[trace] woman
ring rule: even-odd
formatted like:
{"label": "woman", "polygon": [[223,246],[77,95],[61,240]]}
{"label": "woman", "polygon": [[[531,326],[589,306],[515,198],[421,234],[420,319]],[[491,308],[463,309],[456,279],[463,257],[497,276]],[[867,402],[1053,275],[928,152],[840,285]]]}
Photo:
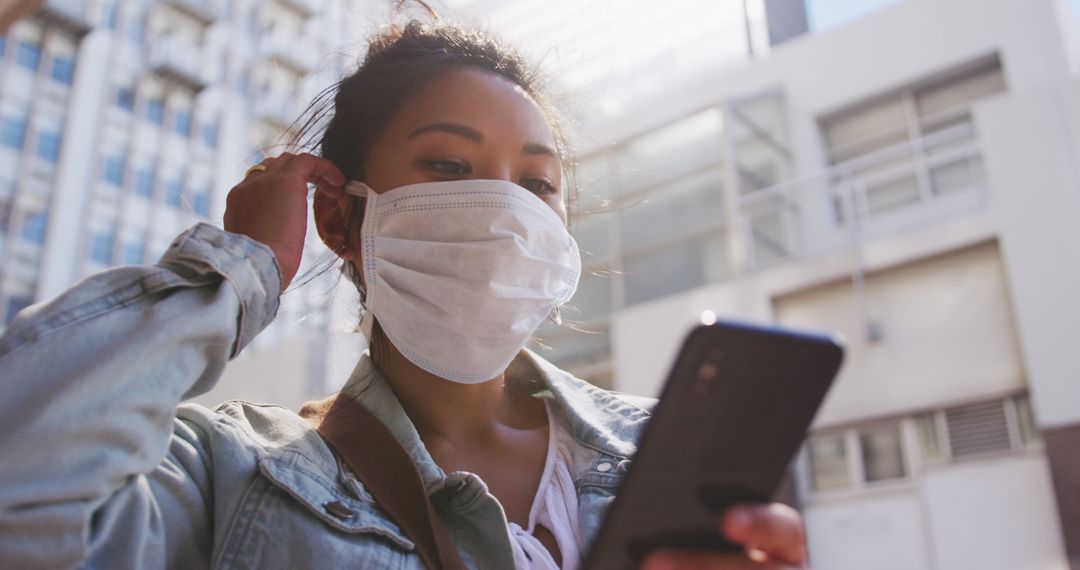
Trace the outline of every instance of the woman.
{"label": "woman", "polygon": [[[155,267],[121,267],[91,277],[50,302],[26,310],[0,340],[5,399],[0,404],[0,557],[8,567],[179,568],[422,568],[416,543],[379,507],[365,487],[303,417],[283,408],[231,402],[213,411],[179,401],[212,388],[226,363],[275,317],[279,293],[290,284],[299,266],[306,231],[307,183],[317,184],[313,210],[320,238],[341,258],[369,310],[363,320],[372,342],[341,394],[378,418],[406,450],[464,563],[477,568],[575,568],[594,536],[649,414],[646,406],[588,385],[521,348],[541,320],[573,293],[581,263],[566,229],[566,191],[561,137],[537,86],[520,61],[489,38],[444,24],[412,24],[376,37],[361,68],[338,85],[332,118],[320,142],[323,157],[287,154],[262,161],[229,193],[224,232],[203,223],[180,235]],[[744,556],[658,551],[644,562],[649,568],[776,568],[806,560],[800,519],[793,509],[777,505],[733,507],[716,523],[725,536],[748,547]]]}

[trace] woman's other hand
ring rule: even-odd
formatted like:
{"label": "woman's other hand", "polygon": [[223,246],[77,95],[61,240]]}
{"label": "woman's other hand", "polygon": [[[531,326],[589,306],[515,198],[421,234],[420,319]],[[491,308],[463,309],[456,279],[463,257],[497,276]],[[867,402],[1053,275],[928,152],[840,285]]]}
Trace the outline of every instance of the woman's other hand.
{"label": "woman's other hand", "polygon": [[762,570],[806,568],[807,554],[802,519],[798,512],[789,506],[779,503],[764,505],[736,505],[726,511],[720,523],[720,530],[730,541],[745,545],[745,554],[728,554],[679,551],[658,551],[649,555],[642,565],[642,570],[673,570],[677,569],[710,570]]}
{"label": "woman's other hand", "polygon": [[285,153],[279,156],[267,158],[260,163],[266,169],[252,169],[228,194],[224,219],[224,229],[230,232],[244,234],[270,247],[274,254],[281,272],[281,292],[286,289],[299,269],[307,228],[307,192],[309,183],[315,184],[318,192],[327,192],[336,195],[342,193],[346,180],[344,174],[330,161],[307,154]]}

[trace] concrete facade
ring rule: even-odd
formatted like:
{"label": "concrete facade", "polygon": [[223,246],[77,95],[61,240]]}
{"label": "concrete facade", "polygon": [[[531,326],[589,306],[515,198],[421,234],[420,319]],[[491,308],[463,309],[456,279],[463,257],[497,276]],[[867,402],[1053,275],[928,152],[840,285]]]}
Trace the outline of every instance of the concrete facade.
{"label": "concrete facade", "polygon": [[[590,250],[603,252],[592,268],[612,269],[594,296],[616,299],[601,311],[585,312],[603,340],[578,341],[571,335],[552,352],[583,374],[628,392],[656,395],[684,335],[706,310],[723,317],[845,332],[848,360],[793,468],[809,535],[812,564],[827,568],[926,568],[1064,568],[1078,565],[1076,426],[1080,421],[1080,394],[1070,341],[1080,324],[1080,306],[1073,298],[1080,276],[1075,250],[1080,243],[1079,82],[1075,75],[1074,25],[1063,4],[1047,1],[908,0],[838,30],[792,39],[761,59],[642,106],[641,121],[613,123],[589,135],[600,142],[584,153],[585,189],[608,200],[605,211],[578,220]],[[679,124],[700,126],[710,112],[715,128],[673,144],[653,164],[639,147]],[[666,262],[687,254],[687,263],[641,264],[650,250],[625,247],[648,233]],[[679,204],[678,189],[689,180],[702,180],[697,208],[712,208],[712,217]],[[635,301],[627,292],[649,279],[664,286]],[[688,226],[701,229],[680,241],[664,241]],[[631,227],[634,209],[651,212]],[[593,344],[584,354],[573,352],[585,341]],[[720,270],[691,271],[718,262]],[[616,176],[614,190],[599,181]]]}
{"label": "concrete facade", "polygon": [[[287,150],[288,133],[317,92],[340,78],[355,62],[356,40],[373,22],[361,18],[386,13],[382,3],[311,0],[184,0],[95,2],[84,0],[49,0],[35,13],[16,23],[0,40],[0,257],[0,328],[23,306],[50,298],[83,277],[115,265],[153,263],[177,234],[201,220],[220,225],[228,190],[240,180],[249,165]],[[326,336],[322,312],[301,292],[285,296],[280,317],[227,372],[220,393],[206,396],[207,403],[233,394],[297,405],[323,386],[321,361],[302,357],[310,344]],[[310,241],[309,260],[314,261],[324,251],[316,238]],[[369,3],[378,9],[359,11]]]}

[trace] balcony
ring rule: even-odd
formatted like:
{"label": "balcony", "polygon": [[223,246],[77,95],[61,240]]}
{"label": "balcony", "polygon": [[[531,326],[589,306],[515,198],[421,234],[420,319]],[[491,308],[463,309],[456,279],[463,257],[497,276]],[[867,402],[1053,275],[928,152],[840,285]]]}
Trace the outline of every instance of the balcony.
{"label": "balcony", "polygon": [[304,75],[314,70],[317,66],[319,55],[315,43],[302,35],[281,30],[276,30],[261,37],[259,44],[260,54],[278,64],[283,65],[293,70],[299,75]]}
{"label": "balcony", "polygon": [[78,37],[83,36],[91,30],[93,25],[88,16],[88,0],[45,0],[37,13],[39,18],[48,23],[54,24],[69,31]]}
{"label": "balcony", "polygon": [[267,122],[283,129],[289,129],[300,115],[301,110],[299,105],[293,97],[286,93],[265,92],[256,99],[253,109],[253,114],[256,118]]}
{"label": "balcony", "polygon": [[194,92],[198,92],[213,82],[214,76],[212,67],[206,64],[205,49],[186,41],[182,40],[175,36],[166,36],[157,37],[152,44],[149,54],[149,63],[154,72],[166,79],[177,83]]}
{"label": "balcony", "polygon": [[739,206],[749,269],[755,269],[857,242],[864,237],[886,234],[930,222],[938,218],[972,210],[982,205],[985,197],[985,179],[981,153],[971,123],[957,125],[839,164],[819,173],[740,195]]}
{"label": "balcony", "polygon": [[226,16],[226,4],[221,0],[168,0],[167,3],[174,8],[200,21],[206,26]]}
{"label": "balcony", "polygon": [[320,0],[278,0],[284,5],[292,9],[305,17],[313,16],[321,10],[323,6],[323,2]]}

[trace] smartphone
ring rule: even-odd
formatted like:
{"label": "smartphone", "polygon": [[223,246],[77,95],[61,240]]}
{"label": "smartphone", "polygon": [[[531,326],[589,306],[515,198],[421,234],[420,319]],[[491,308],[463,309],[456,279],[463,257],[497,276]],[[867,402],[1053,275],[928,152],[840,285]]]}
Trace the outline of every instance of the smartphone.
{"label": "smartphone", "polygon": [[584,563],[587,570],[636,568],[649,551],[660,548],[714,551],[741,551],[742,547],[726,541],[719,531],[720,515],[732,504],[744,502],[769,502],[777,492],[787,468],[796,453],[843,360],[843,345],[833,336],[728,322],[697,326],[686,339],[639,444],[639,449]]}

